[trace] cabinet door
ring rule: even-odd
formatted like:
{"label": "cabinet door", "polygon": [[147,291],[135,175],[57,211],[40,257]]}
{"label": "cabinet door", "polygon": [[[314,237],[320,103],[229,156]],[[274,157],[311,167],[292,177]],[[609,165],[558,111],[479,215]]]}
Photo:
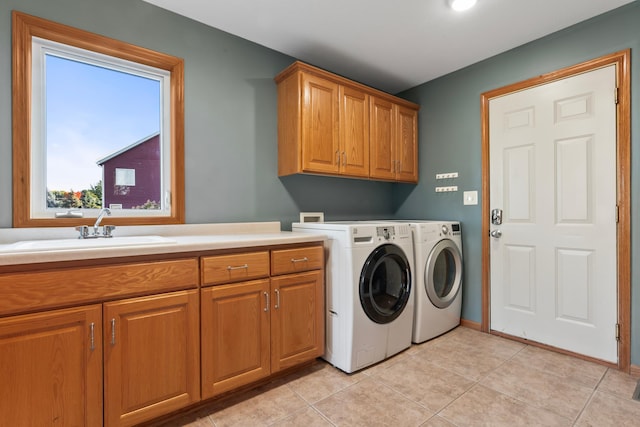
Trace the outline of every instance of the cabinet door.
{"label": "cabinet door", "polygon": [[338,106],[338,85],[311,74],[302,73],[303,84],[302,103],[302,168],[304,172],[330,173],[335,174],[339,172],[339,137],[337,124],[339,119]]}
{"label": "cabinet door", "polygon": [[370,178],[393,180],[395,179],[396,166],[395,157],[395,130],[394,105],[390,102],[371,96],[370,100]]}
{"label": "cabinet door", "polygon": [[270,316],[269,280],[265,279],[228,285],[210,287],[201,290],[202,392],[204,398],[208,398],[268,376],[270,372],[269,360],[270,356]]}
{"label": "cabinet door", "polygon": [[192,290],[131,299],[104,304],[105,392],[105,426],[130,426],[186,406],[199,400],[199,358],[198,291]]}
{"label": "cabinet door", "polygon": [[271,279],[272,296],[274,300],[271,321],[272,340],[271,357],[271,371],[275,372],[315,358],[322,355],[324,348],[324,294],[323,269],[309,272],[275,277]]}
{"label": "cabinet door", "polygon": [[418,181],[417,125],[418,111],[398,105],[397,114],[396,136],[397,135],[396,145],[397,170],[396,177],[398,181],[410,182],[415,183]]}
{"label": "cabinet door", "polygon": [[99,426],[102,422],[102,384],[101,305],[4,318],[0,320],[0,424],[7,426]]}
{"label": "cabinet door", "polygon": [[359,90],[346,86],[340,86],[339,92],[340,106],[339,128],[340,132],[340,173],[346,175],[360,177],[369,177],[369,95]]}

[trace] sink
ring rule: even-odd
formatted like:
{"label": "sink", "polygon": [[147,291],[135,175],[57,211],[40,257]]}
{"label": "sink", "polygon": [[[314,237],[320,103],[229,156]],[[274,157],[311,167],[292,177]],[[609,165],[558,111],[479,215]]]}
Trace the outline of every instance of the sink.
{"label": "sink", "polygon": [[66,239],[36,240],[20,241],[15,243],[4,245],[0,245],[0,253],[13,252],[34,252],[45,251],[68,250],[79,250],[91,248],[99,248],[120,247],[141,246],[156,245],[175,244],[176,241],[165,237],[152,235],[148,236],[129,236],[105,238],[81,239]]}

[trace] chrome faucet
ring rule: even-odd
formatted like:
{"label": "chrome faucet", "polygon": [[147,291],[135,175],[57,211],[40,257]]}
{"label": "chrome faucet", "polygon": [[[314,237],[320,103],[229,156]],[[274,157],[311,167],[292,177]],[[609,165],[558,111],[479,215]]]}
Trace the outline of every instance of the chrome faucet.
{"label": "chrome faucet", "polygon": [[99,214],[93,227],[94,231],[94,235],[98,235],[98,230],[100,223],[105,215],[111,216],[111,212],[109,208],[102,208]]}
{"label": "chrome faucet", "polygon": [[112,225],[105,225],[102,228],[104,232],[100,233],[98,231],[102,220],[105,215],[111,215],[111,210],[108,208],[101,209],[97,218],[93,226],[93,234],[89,234],[89,226],[85,225],[79,226],[75,228],[80,234],[78,238],[80,239],[84,239],[101,238],[99,237],[108,238],[113,237],[111,233],[116,227]]}

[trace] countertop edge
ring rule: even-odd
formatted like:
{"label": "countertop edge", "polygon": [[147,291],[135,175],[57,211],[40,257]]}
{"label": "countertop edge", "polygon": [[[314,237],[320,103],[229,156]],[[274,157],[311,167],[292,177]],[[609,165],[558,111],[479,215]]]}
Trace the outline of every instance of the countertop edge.
{"label": "countertop edge", "polygon": [[0,266],[18,265],[83,260],[129,257],[148,255],[173,254],[230,249],[246,248],[303,243],[320,242],[325,240],[326,236],[322,234],[280,231],[276,232],[258,233],[194,235],[171,235],[170,237],[175,243],[149,245],[140,245],[57,250],[25,252],[9,252],[0,254]]}

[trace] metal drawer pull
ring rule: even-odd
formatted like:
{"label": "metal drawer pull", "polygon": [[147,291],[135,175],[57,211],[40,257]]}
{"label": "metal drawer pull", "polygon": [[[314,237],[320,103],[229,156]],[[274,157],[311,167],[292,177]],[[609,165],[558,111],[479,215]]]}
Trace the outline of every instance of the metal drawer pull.
{"label": "metal drawer pull", "polygon": [[303,257],[305,258],[296,259],[292,258],[291,261],[293,263],[303,262],[307,262],[309,261],[307,257]]}
{"label": "metal drawer pull", "polygon": [[280,294],[279,289],[275,289],[274,291],[276,295],[276,303],[274,307],[275,309],[279,309],[280,303]]}
{"label": "metal drawer pull", "polygon": [[270,302],[269,297],[269,293],[267,292],[263,292],[263,293],[265,297],[265,306],[264,311],[267,312],[269,311]]}
{"label": "metal drawer pull", "polygon": [[115,345],[116,343],[116,339],[115,322],[115,318],[112,318],[111,321],[111,345]]}
{"label": "metal drawer pull", "polygon": [[248,269],[248,264],[243,264],[245,265],[237,266],[227,266],[227,270],[229,271],[234,270],[244,269]]}
{"label": "metal drawer pull", "polygon": [[92,323],[90,323],[90,350],[93,351],[95,350],[95,325],[92,321]]}

